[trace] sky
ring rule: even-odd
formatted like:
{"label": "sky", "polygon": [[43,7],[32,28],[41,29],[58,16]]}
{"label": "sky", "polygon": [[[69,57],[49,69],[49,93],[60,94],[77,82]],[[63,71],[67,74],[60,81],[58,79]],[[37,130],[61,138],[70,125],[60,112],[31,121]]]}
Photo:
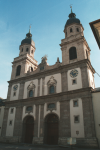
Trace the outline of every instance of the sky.
{"label": "sky", "polygon": [[[32,38],[35,43],[35,45],[36,49],[34,58],[38,61],[38,65],[41,61],[41,59],[45,54],[48,55],[48,61],[47,61],[49,65],[53,65],[57,61],[57,57],[60,57],[59,58],[62,63],[62,57],[61,50],[59,45],[64,37],[64,32],[63,32],[65,24],[68,18],[69,13],[71,12],[70,8],[70,4],[72,4],[72,9],[75,14],[76,14],[76,18],[80,19],[81,22],[84,28],[84,36],[91,50],[91,63],[93,67],[98,74],[100,74],[100,51],[93,34],[91,29],[89,23],[95,20],[100,19],[100,0],[0,0],[0,97],[6,99],[8,90],[8,81],[10,80],[11,76],[12,67],[12,63],[15,57],[18,57],[19,53],[19,47],[21,43],[21,42],[25,37],[29,30],[29,27],[31,23],[31,28]],[[95,83],[95,87],[100,87],[100,77],[96,74],[94,75]]]}

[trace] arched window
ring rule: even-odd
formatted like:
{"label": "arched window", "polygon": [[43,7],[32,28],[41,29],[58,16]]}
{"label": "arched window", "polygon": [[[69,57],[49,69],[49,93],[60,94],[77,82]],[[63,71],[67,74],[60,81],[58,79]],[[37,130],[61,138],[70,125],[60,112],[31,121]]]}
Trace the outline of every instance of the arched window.
{"label": "arched window", "polygon": [[29,97],[33,97],[33,90],[30,90],[29,93]]}
{"label": "arched window", "polygon": [[17,67],[16,72],[16,76],[19,76],[21,71],[21,65],[20,65],[18,66]]}
{"label": "arched window", "polygon": [[28,52],[28,48],[26,48],[26,52]]}
{"label": "arched window", "polygon": [[22,53],[23,51],[23,47],[21,51]]}
{"label": "arched window", "polygon": [[77,56],[76,47],[71,47],[69,50],[69,59],[72,60],[77,58]]}
{"label": "arched window", "polygon": [[31,50],[32,55],[33,54],[33,50]]}
{"label": "arched window", "polygon": [[76,28],[76,31],[79,32],[79,28]]}
{"label": "arched window", "polygon": [[33,73],[33,68],[31,66],[31,70]]}
{"label": "arched window", "polygon": [[49,93],[52,94],[54,93],[54,86],[52,84],[49,89]]}
{"label": "arched window", "polygon": [[72,28],[70,28],[70,32],[73,32]]}

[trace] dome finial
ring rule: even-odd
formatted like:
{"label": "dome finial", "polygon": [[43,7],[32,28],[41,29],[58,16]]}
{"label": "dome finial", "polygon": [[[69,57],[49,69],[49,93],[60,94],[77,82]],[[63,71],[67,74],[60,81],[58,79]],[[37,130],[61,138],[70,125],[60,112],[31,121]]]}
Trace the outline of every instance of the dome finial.
{"label": "dome finial", "polygon": [[73,13],[72,10],[72,4],[70,5],[71,11],[71,13]]}
{"label": "dome finial", "polygon": [[31,25],[30,23],[29,29],[29,33],[31,33]]}

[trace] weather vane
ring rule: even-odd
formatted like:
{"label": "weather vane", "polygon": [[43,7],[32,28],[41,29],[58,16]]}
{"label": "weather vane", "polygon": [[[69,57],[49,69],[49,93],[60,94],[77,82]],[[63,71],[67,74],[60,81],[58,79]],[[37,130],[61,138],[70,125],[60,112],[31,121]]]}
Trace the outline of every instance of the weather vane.
{"label": "weather vane", "polygon": [[72,14],[72,4],[70,4],[71,12]]}
{"label": "weather vane", "polygon": [[29,34],[31,29],[31,25],[30,23],[29,30]]}

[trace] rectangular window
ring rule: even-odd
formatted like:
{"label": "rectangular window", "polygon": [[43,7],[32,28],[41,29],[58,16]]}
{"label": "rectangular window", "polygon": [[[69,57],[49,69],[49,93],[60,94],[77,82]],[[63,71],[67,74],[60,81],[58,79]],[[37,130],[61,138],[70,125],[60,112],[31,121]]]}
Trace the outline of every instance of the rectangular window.
{"label": "rectangular window", "polygon": [[9,121],[9,126],[12,126],[12,120]]}
{"label": "rectangular window", "polygon": [[0,109],[0,115],[1,113],[1,107]]}
{"label": "rectangular window", "polygon": [[11,114],[13,114],[14,110],[14,108],[11,108]]}
{"label": "rectangular window", "polygon": [[77,84],[77,80],[75,79],[73,79],[72,82],[72,84]]}
{"label": "rectangular window", "polygon": [[78,100],[73,100],[73,107],[78,107]]}
{"label": "rectangular window", "polygon": [[13,96],[16,96],[16,92],[15,93],[14,91]]}
{"label": "rectangular window", "polygon": [[79,115],[75,116],[74,117],[74,123],[79,123]]}

